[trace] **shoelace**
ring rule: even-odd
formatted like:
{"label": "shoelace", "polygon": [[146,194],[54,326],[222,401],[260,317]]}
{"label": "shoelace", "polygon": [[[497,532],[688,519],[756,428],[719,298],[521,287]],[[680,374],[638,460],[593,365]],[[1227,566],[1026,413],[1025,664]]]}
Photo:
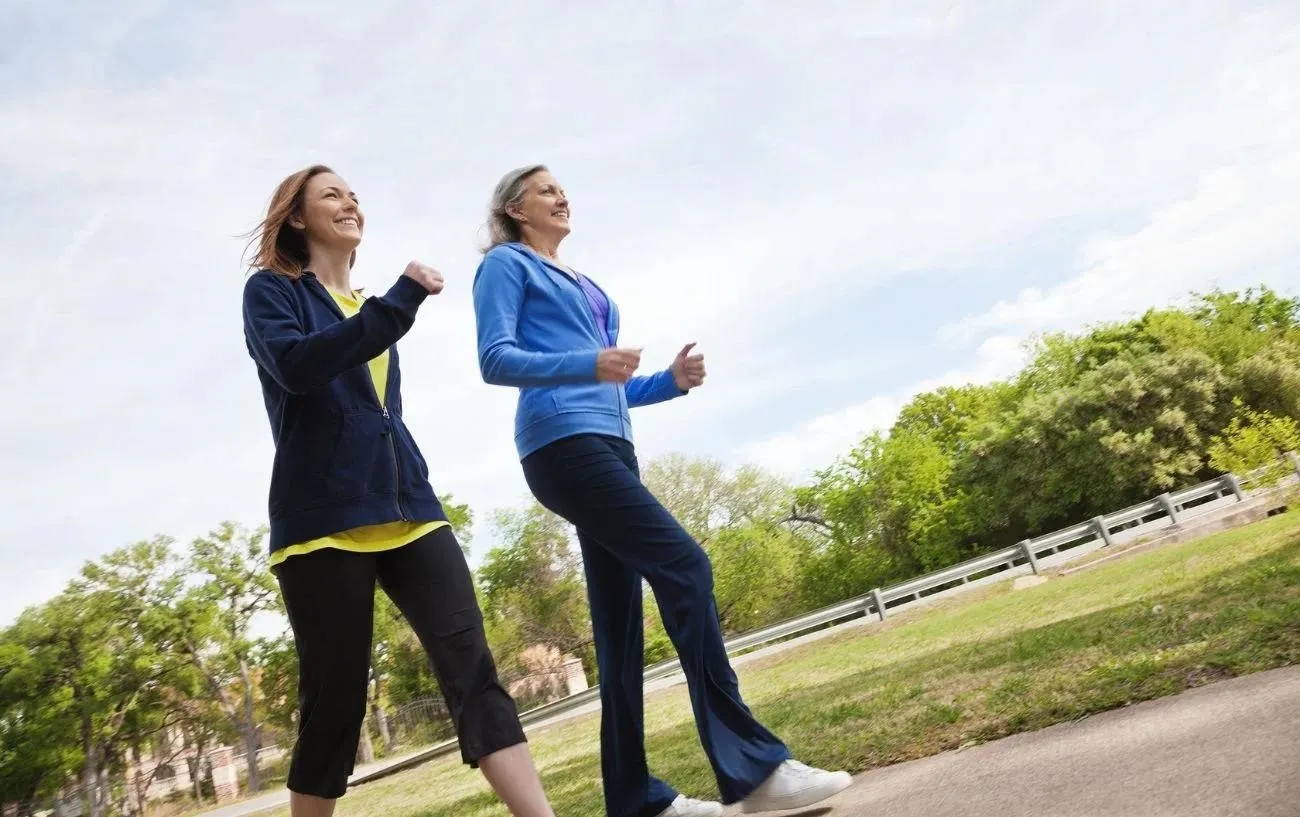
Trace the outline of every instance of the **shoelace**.
{"label": "shoelace", "polygon": [[819,770],[810,767],[796,760],[787,760],[786,765],[787,769],[794,773],[794,775],[803,778],[814,776],[819,774]]}
{"label": "shoelace", "polygon": [[676,806],[691,807],[708,805],[708,802],[684,796],[685,795],[679,795],[672,805]]}

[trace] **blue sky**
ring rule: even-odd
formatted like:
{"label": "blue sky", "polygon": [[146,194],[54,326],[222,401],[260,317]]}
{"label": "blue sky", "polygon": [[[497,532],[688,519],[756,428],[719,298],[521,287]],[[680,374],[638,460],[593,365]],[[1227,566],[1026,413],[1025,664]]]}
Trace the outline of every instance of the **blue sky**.
{"label": "blue sky", "polygon": [[[710,383],[691,398],[636,414],[642,458],[676,450],[759,464],[799,479],[881,425],[918,389],[1009,375],[1031,333],[1123,317],[1209,287],[1265,283],[1294,294],[1300,281],[1300,12],[1293,3],[1147,2],[1141,4],[902,2],[555,4],[300,3],[229,2],[216,9],[142,0],[48,4],[9,0],[0,6],[0,192],[3,283],[14,307],[0,329],[4,516],[0,516],[0,622],[56,592],[86,559],[159,532],[186,540],[228,518],[256,525],[264,516],[271,441],[239,320],[242,241],[282,176],[315,160],[332,164],[361,195],[368,226],[354,282],[382,290],[412,257],[440,267],[449,282],[402,344],[407,419],[430,460],[436,487],[472,504],[480,516],[527,498],[511,442],[512,392],[482,385],[475,366],[469,291],[487,196],[504,170],[547,161],[572,196],[575,231],[563,248],[565,260],[601,281],[622,305],[625,343],[644,345],[648,363],[666,365],[683,342],[696,339],[709,359]],[[476,554],[491,541],[480,525]]]}

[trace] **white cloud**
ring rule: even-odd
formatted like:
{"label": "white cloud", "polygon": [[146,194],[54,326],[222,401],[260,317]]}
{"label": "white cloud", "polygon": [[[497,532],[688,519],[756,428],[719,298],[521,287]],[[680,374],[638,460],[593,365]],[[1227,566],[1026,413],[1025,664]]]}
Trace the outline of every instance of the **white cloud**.
{"label": "white cloud", "polygon": [[[1232,288],[1264,283],[1292,291],[1300,284],[1296,261],[1300,256],[1300,202],[1294,194],[1300,183],[1300,95],[1293,77],[1300,75],[1300,41],[1294,13],[1248,15],[1224,49],[1229,57],[1213,77],[1205,103],[1167,121],[1153,123],[1141,138],[1128,144],[1128,161],[1155,155],[1199,158],[1182,178],[1192,192],[1160,200],[1148,193],[1131,200],[1154,203],[1141,228],[1124,233],[1113,231],[1093,236],[1076,249],[1077,265],[1071,277],[1050,279],[1049,286],[1027,286],[1015,295],[941,326],[936,336],[947,349],[965,349],[980,343],[972,365],[812,417],[794,429],[739,447],[738,456],[761,462],[799,478],[826,464],[869,431],[889,427],[902,405],[914,394],[939,386],[1004,377],[1020,365],[1022,340],[1043,329],[1079,329],[1089,322],[1117,319],[1180,299],[1193,289]],[[1028,185],[1054,152],[1072,184],[1091,184],[1067,169],[1072,165],[1092,174],[1099,165],[1126,161],[1124,157],[1105,154],[1082,133],[1063,139],[1051,152],[1027,151],[1013,142],[1025,174],[1015,179]],[[977,170],[955,184],[972,188],[995,180]],[[1001,88],[987,91],[1003,104],[1020,98]],[[1014,164],[990,164],[990,173],[1003,173]],[[1076,210],[1096,205],[1087,197],[1075,203]],[[961,145],[969,145],[969,134],[963,133]]]}
{"label": "white cloud", "polygon": [[888,430],[905,404],[915,395],[948,386],[990,382],[1008,377],[1020,369],[1024,362],[1025,347],[1017,338],[1010,336],[995,336],[984,341],[976,351],[972,367],[952,370],[939,376],[912,383],[888,394],[874,396],[862,402],[815,417],[790,430],[766,439],[750,442],[739,447],[735,455],[738,460],[759,463],[774,472],[796,481],[808,480],[816,471],[831,465],[836,458],[857,444],[870,432]]}
{"label": "white cloud", "polygon": [[1300,75],[1300,39],[1293,14],[1252,14],[1228,49],[1233,58],[1216,76],[1205,106],[1155,130],[1137,149],[1195,153],[1210,145],[1208,161],[1194,174],[1194,190],[1154,208],[1142,227],[1129,233],[1098,235],[1078,249],[1076,274],[1049,287],[1027,287],[1012,298],[1001,299],[984,311],[949,324],[942,331],[943,338],[965,342],[985,331],[1028,331],[1069,327],[1162,305],[1196,287],[1223,286],[1227,288],[1260,283],[1291,287],[1300,282],[1295,260],[1300,254],[1300,202],[1294,193],[1300,182],[1300,89],[1293,78]]}
{"label": "white cloud", "polygon": [[1080,249],[1080,273],[1048,289],[1026,288],[1013,299],[1000,301],[983,313],[962,319],[943,329],[944,338],[966,340],[983,331],[1026,331],[1077,326],[1085,322],[1117,317],[1164,303],[1194,288],[1220,284],[1228,288],[1259,283],[1294,285],[1297,281],[1294,265],[1300,246],[1296,225],[1300,225],[1300,201],[1294,194],[1300,183],[1300,151],[1248,165],[1225,168],[1205,175],[1194,196],[1157,211],[1144,228],[1125,236],[1099,236]]}
{"label": "white cloud", "polygon": [[[407,414],[442,489],[486,512],[527,496],[510,440],[513,394],[478,382],[468,292],[483,204],[499,173],[529,161],[550,162],[573,195],[576,227],[565,258],[601,280],[621,301],[627,339],[664,364],[684,341],[697,339],[710,358],[710,387],[695,398],[637,415],[644,457],[685,439],[785,470],[822,465],[873,425],[885,424],[912,390],[954,378],[995,376],[1015,356],[998,345],[1049,320],[1071,323],[1210,281],[1270,276],[1293,249],[1296,124],[1296,11],[1280,0],[1263,14],[1223,3],[1140,4],[1120,16],[1084,5],[822,2],[804,9],[784,4],[545,7],[524,2],[420,10],[399,2],[316,3],[310,15],[247,1],[205,8],[142,0],[106,5],[73,0],[54,11],[31,2],[5,8],[10,59],[0,77],[2,283],[15,302],[0,330],[0,370],[10,398],[0,405],[0,490],[8,499],[0,527],[0,621],[56,591],[82,560],[161,531],[186,539],[229,517],[255,524],[264,512],[270,442],[256,381],[239,332],[239,234],[253,225],[279,177],[313,160],[334,164],[361,193],[369,220],[356,283],[382,290],[412,256],[440,266],[450,282],[401,346]],[[829,340],[838,323],[888,324],[874,295],[886,287],[925,331],[960,326],[938,364],[932,347],[846,348]],[[947,283],[1009,250],[1080,257],[1077,270],[1042,269],[1031,297],[986,272],[983,301]],[[1085,222],[1118,238],[1080,246],[1067,225]],[[776,415],[798,430],[771,442]],[[1012,319],[1026,305],[1047,318]]]}

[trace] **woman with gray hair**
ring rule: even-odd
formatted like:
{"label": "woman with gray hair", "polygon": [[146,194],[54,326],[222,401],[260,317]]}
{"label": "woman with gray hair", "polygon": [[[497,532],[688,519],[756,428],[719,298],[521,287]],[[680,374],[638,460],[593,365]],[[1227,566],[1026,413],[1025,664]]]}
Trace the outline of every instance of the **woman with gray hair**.
{"label": "woman with gray hair", "polygon": [[639,376],[640,351],[617,346],[620,318],[615,302],[593,281],[560,262],[557,248],[570,231],[570,204],[562,188],[545,166],[532,165],[508,173],[496,187],[490,211],[490,241],[473,283],[480,369],[486,383],[519,388],[514,437],[528,485],[538,502],[575,526],[583,557],[600,680],[602,771],[608,817],[715,817],[723,812],[721,804],[686,798],[649,773],[644,747],[642,578],[649,582],[686,676],[699,735],[725,803],[740,802],[745,813],[802,808],[832,796],[851,785],[848,773],[816,770],[793,760],[786,745],[756,720],[743,701],[724,644],[714,597],[712,568],[704,551],[641,482],[628,409],[678,398],[704,383],[704,359],[687,343],[666,370]]}

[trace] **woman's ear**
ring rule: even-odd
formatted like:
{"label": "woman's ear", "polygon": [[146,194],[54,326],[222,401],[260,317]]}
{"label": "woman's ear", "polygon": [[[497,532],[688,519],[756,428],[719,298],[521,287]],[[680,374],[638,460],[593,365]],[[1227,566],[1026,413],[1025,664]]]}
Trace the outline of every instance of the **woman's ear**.
{"label": "woman's ear", "polygon": [[305,229],[305,223],[298,214],[294,214],[288,217],[286,224],[296,229],[303,230]]}
{"label": "woman's ear", "polygon": [[508,205],[505,209],[507,216],[520,223],[526,222],[526,220],[519,205]]}

